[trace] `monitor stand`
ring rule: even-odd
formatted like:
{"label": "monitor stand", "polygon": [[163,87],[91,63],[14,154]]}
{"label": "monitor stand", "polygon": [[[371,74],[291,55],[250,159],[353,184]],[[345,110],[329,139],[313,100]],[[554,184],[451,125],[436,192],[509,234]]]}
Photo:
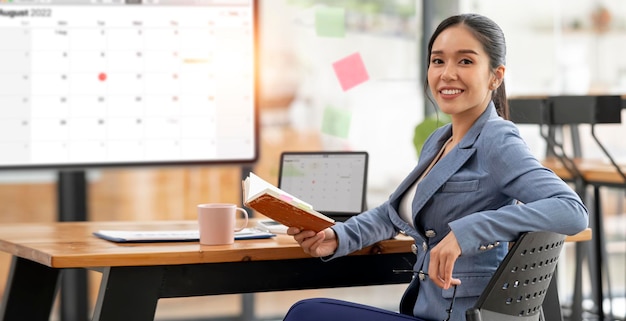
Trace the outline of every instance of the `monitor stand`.
{"label": "monitor stand", "polygon": [[[58,172],[57,189],[57,210],[59,222],[86,221],[88,216],[87,207],[87,183],[85,171],[79,170],[66,171],[62,170]],[[87,273],[85,269],[64,269],[61,275],[60,282],[61,286],[60,296],[60,319],[66,321],[88,321],[88,302],[87,298],[88,294]]]}

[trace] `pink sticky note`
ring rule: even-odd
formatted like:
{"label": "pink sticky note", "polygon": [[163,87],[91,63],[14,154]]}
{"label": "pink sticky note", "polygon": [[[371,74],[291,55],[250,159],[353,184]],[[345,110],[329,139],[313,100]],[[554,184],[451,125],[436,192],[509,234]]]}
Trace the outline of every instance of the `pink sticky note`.
{"label": "pink sticky note", "polygon": [[369,76],[359,53],[354,53],[334,63],[333,62],[333,67],[341,86],[344,91],[348,90],[368,80]]}

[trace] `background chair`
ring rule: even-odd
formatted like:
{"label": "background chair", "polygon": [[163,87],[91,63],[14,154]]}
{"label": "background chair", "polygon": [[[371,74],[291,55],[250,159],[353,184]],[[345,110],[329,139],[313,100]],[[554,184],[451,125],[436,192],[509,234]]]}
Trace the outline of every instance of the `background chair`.
{"label": "background chair", "polygon": [[[466,321],[531,321],[544,320],[542,305],[552,281],[559,256],[566,236],[551,232],[526,232],[520,237],[511,248],[473,308],[466,310]],[[550,305],[557,305],[550,308],[560,309],[557,298],[553,298]]]}

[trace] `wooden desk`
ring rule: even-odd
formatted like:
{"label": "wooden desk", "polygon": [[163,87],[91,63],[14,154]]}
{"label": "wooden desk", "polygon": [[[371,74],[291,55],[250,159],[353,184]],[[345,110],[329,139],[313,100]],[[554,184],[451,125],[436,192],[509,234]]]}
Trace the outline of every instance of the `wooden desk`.
{"label": "wooden desk", "polygon": [[[584,160],[578,159],[574,161],[574,163],[579,171],[583,179],[590,184],[608,186],[626,186],[626,183],[613,166],[612,164],[599,161],[600,160]],[[547,159],[542,162],[544,166],[548,167],[564,180],[573,180],[574,178],[567,168],[557,159]],[[626,165],[620,165],[622,172],[626,173]]]}
{"label": "wooden desk", "polygon": [[393,273],[394,269],[410,269],[415,257],[410,246],[413,242],[410,238],[384,241],[349,256],[328,262],[309,257],[289,236],[280,236],[272,239],[237,241],[234,245],[216,246],[202,246],[195,242],[117,244],[99,239],[91,234],[98,229],[193,229],[196,221],[122,222],[92,222],[9,224],[0,226],[0,250],[14,255],[0,314],[1,320],[48,320],[54,300],[59,273],[65,268],[90,268],[104,273],[96,303],[93,320],[153,320],[159,298],[165,298],[272,291],[406,283],[410,281],[412,275]]}
{"label": "wooden desk", "polygon": [[[89,268],[101,271],[103,275],[94,313],[93,320],[153,320],[159,298],[166,298],[239,293],[405,283],[410,281],[411,275],[393,273],[394,269],[410,269],[414,256],[411,252],[412,239],[405,237],[384,241],[349,256],[326,262],[308,257],[289,236],[280,236],[272,239],[237,241],[234,245],[214,246],[202,246],[195,242],[117,244],[94,237],[91,232],[101,229],[189,229],[195,226],[195,221],[123,222],[92,222],[13,224],[0,226],[0,249],[14,256],[0,316],[4,320],[48,320],[54,299],[59,272],[66,268]],[[591,238],[589,230],[567,240],[580,242]]]}

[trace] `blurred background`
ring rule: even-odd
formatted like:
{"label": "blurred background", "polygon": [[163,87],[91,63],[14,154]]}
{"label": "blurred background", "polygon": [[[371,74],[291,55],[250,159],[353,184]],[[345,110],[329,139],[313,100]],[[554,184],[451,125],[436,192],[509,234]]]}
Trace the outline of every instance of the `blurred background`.
{"label": "blurred background", "polygon": [[[366,150],[370,156],[368,180],[368,206],[373,207],[384,201],[417,162],[417,151],[413,144],[414,129],[435,109],[424,97],[424,43],[436,25],[447,16],[463,12],[477,12],[490,17],[502,27],[507,39],[506,89],[510,98],[553,95],[626,95],[626,0],[444,0],[434,1],[422,0],[259,0],[259,63],[260,158],[252,167],[255,173],[276,184],[279,156],[282,151],[331,150]],[[117,168],[89,171],[89,220],[118,220],[195,219],[195,204],[203,202],[240,202],[241,166],[222,165],[209,167]],[[56,172],[40,171],[0,171],[0,222],[56,221]],[[626,263],[626,195],[623,187],[601,189],[612,300],[604,303],[618,321],[625,319]],[[315,296],[335,297],[396,310],[406,285],[254,294],[254,318],[280,319],[297,299]],[[157,311],[157,320],[237,319],[241,315],[243,295],[161,300]],[[618,163],[626,164],[626,120],[619,124],[598,126],[596,133]],[[332,66],[337,62],[356,53],[368,77],[349,89],[343,89]],[[572,288],[573,251],[569,248],[560,267],[564,272],[558,283],[561,300],[566,307],[571,298]],[[540,159],[545,158],[546,146],[536,125],[518,125],[532,152]],[[606,162],[606,157],[592,140],[589,126],[580,125],[580,144],[583,157]],[[0,287],[4,288],[10,257],[0,253]],[[324,28],[316,23],[317,19],[343,20],[342,28]],[[99,276],[95,272],[90,278],[95,293]],[[583,281],[587,297],[590,280],[586,276]],[[564,147],[573,148],[566,138]],[[564,126],[564,138],[570,129]]]}

